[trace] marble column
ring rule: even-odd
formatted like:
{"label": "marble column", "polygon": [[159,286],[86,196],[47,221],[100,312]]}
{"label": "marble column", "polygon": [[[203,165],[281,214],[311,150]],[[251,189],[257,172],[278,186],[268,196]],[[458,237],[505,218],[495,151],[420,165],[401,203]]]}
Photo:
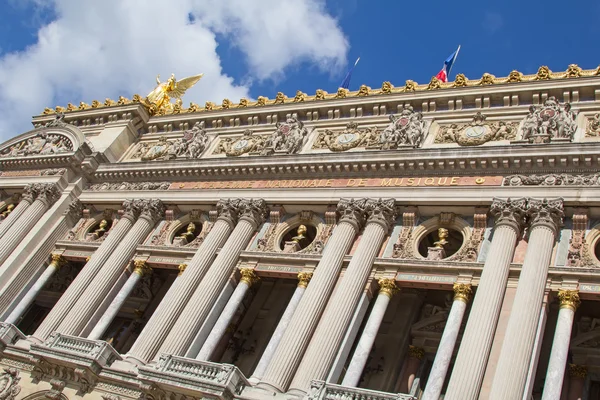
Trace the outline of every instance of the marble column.
{"label": "marble column", "polygon": [[100,339],[110,325],[137,284],[143,277],[152,273],[151,267],[143,260],[134,260],[134,269],[128,279],[95,326],[87,338],[89,339],[96,340]]}
{"label": "marble column", "polygon": [[343,263],[344,256],[348,253],[357,234],[364,222],[366,199],[341,199],[337,206],[337,212],[341,214],[340,220],[331,235],[324,250],[320,261],[315,269],[311,282],[300,301],[296,310],[290,321],[288,327],[284,333],[261,382],[258,386],[266,390],[285,392],[301,360],[305,350],[318,323],[340,273]]}
{"label": "marble column", "polygon": [[341,384],[342,386],[356,387],[360,382],[361,377],[374,343],[382,321],[390,301],[394,293],[398,290],[395,283],[394,279],[385,278],[378,281],[380,290],[362,332],[358,343],[355,349]]}
{"label": "marble column", "polygon": [[455,294],[454,299],[436,354],[422,398],[422,400],[438,400],[441,394],[453,353],[467,305],[472,295],[471,285],[455,283],[453,289]]}
{"label": "marble column", "polygon": [[575,312],[580,303],[578,291],[574,290],[559,290],[558,297],[560,302],[560,306],[548,367],[543,392],[542,400],[560,400],[570,343],[573,320]]}
{"label": "marble column", "polygon": [[0,222],[0,238],[2,238],[5,234],[28,208],[33,202],[37,196],[33,190],[33,185],[29,185],[24,189],[24,194],[22,198],[13,210],[9,213],[7,217]]}
{"label": "marble column", "polygon": [[368,218],[365,228],[355,252],[337,289],[331,298],[328,306],[325,310],[290,386],[289,393],[307,393],[310,388],[311,380],[325,380],[329,373],[366,284],[373,267],[373,263],[390,228],[393,224],[396,216],[394,199],[386,199],[380,200],[368,199],[365,203],[365,213]]}
{"label": "marble column", "polygon": [[474,400],[478,399],[501,308],[511,263],[513,259],[516,244],[525,221],[526,205],[526,198],[505,200],[499,199],[494,199],[489,212],[496,218],[493,237],[485,262],[477,290],[461,342],[445,396],[445,400]]}
{"label": "marble column", "polygon": [[139,217],[131,229],[104,264],[99,272],[77,302],[71,311],[57,328],[57,332],[68,335],[80,335],[85,327],[111,291],[121,275],[125,267],[133,255],[138,244],[145,239],[159,219],[164,215],[165,208],[161,200],[142,200],[137,204],[140,211]]}
{"label": "marble column", "polygon": [[218,218],[189,263],[180,268],[180,275],[173,284],[150,318],[137,339],[125,357],[129,360],[138,363],[147,363],[153,359],[185,307],[208,270],[214,259],[218,248],[222,247],[234,228],[238,213],[238,199],[222,199],[217,204]]}
{"label": "marble column", "polygon": [[280,342],[282,337],[288,326],[312,276],[312,273],[306,272],[300,272],[298,275],[298,285],[282,316],[265,349],[252,375],[249,380],[253,383],[257,383],[263,377],[264,373],[270,362]]}
{"label": "marble column", "polygon": [[569,364],[569,388],[566,400],[582,400],[584,395],[585,382],[587,374],[587,369],[585,366],[573,364]]}
{"label": "marble column", "polygon": [[4,322],[16,325],[23,314],[24,314],[40,292],[50,279],[67,261],[59,254],[51,254],[51,261],[42,274],[16,307],[6,319]]}
{"label": "marble column", "polygon": [[[61,194],[60,190],[56,184],[33,184],[28,187],[22,202],[34,199],[22,214],[12,225],[0,239],[0,265],[6,260],[17,246],[30,232],[33,227],[49,208],[57,201]],[[18,205],[9,216],[8,220],[19,207]],[[0,227],[6,223],[5,221]]]}
{"label": "marble column", "polygon": [[133,225],[140,211],[139,201],[131,200],[126,200],[123,204],[124,213],[116,224],[110,231],[106,238],[92,256],[86,263],[73,282],[69,286],[32,336],[34,340],[42,342],[52,333],[57,329],[67,315],[73,308],[84,292],[90,285],[102,267],[118,246],[122,241]]}
{"label": "marble column", "polygon": [[491,388],[490,400],[498,400],[522,398],[525,388],[531,356],[533,352],[536,333],[547,280],[548,270],[557,233],[563,217],[563,199],[541,200],[529,199],[527,206],[527,213],[531,222],[528,245],[519,279],[514,301],[506,330],[500,355]]}
{"label": "marble column", "polygon": [[228,301],[205,342],[202,346],[196,358],[198,360],[209,361],[224,334],[232,320],[238,308],[252,285],[260,279],[251,268],[241,268],[240,271],[242,277]]}
{"label": "marble column", "polygon": [[[257,228],[261,225],[264,220],[267,210],[264,200],[241,199],[238,204],[239,221],[212,264],[201,281],[170,331],[157,355],[164,353],[183,356],[191,345],[198,331],[204,322],[227,282],[238,260],[240,252],[247,246]],[[187,267],[186,272],[192,267]]]}

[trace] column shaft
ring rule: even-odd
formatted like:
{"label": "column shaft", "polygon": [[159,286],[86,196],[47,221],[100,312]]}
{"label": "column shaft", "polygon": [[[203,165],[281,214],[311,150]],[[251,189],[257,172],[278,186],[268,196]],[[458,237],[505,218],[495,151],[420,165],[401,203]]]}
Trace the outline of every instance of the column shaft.
{"label": "column shaft", "polygon": [[[307,284],[312,274],[299,273],[300,282],[286,308],[259,361],[250,380],[254,382],[260,381],[274,354],[280,342],[283,335],[287,328],[306,289]],[[309,278],[305,278],[305,283],[302,283],[302,279],[301,276],[306,276]]]}
{"label": "column shaft", "polygon": [[528,245],[510,317],[508,323],[497,367],[491,387],[490,400],[497,400],[522,398],[524,391],[539,318],[539,313],[542,303],[555,236],[555,231],[546,225],[532,226]]}
{"label": "column shaft", "polygon": [[218,248],[222,247],[232,230],[232,222],[225,218],[219,218],[214,225],[193,257],[190,261],[182,274],[176,280],[156,309],[128,353],[126,358],[132,358],[143,364],[153,359],[162,344],[201,281],[212,262]]}
{"label": "column shaft", "polygon": [[3,238],[6,233],[14,224],[26,211],[32,203],[34,199],[30,197],[24,197],[8,216],[4,220],[0,222],[0,238]]}
{"label": "column shaft", "polygon": [[79,335],[111,290],[134,253],[137,245],[147,236],[154,225],[155,221],[152,217],[142,214],[122,241],[101,268],[100,272],[93,280],[57,329],[58,332],[67,335]]}
{"label": "column shaft", "polygon": [[560,400],[562,390],[570,343],[573,320],[576,308],[579,304],[579,297],[577,291],[559,291],[559,297],[561,304],[559,311],[554,338],[552,343],[552,347],[543,392],[542,400]]}
{"label": "column shaft", "polygon": [[32,336],[39,341],[44,341],[51,333],[55,331],[59,325],[73,308],[83,293],[98,273],[106,261],[113,253],[133,225],[134,216],[126,213],[119,221],[89,260],[46,317],[40,326]]}
{"label": "column shaft", "polygon": [[16,325],[21,317],[33,302],[42,289],[50,279],[59,269],[64,262],[64,259],[59,255],[53,255],[51,263],[47,266],[45,270],[17,306],[6,319],[5,322]]}
{"label": "column shaft", "polygon": [[210,358],[215,350],[233,318],[237,310],[247,293],[250,287],[257,278],[252,269],[245,269],[241,271],[242,273],[242,278],[230,298],[198,354],[196,358],[197,360],[210,361]]}
{"label": "column shaft", "polygon": [[457,284],[454,288],[456,294],[438,347],[434,361],[425,389],[422,400],[438,400],[440,396],[447,373],[452,357],[464,314],[471,295],[471,290],[470,285]]}
{"label": "column shaft", "polygon": [[159,351],[158,352],[183,356],[191,344],[194,338],[218,297],[232,272],[242,249],[246,247],[254,232],[257,227],[257,223],[247,218],[242,217],[197,288],[178,318]]}
{"label": "column shaft", "polygon": [[[376,338],[378,332],[392,295],[395,284],[394,280],[388,279],[388,290],[381,289],[379,293],[370,313],[360,338],[347,369],[342,382],[343,386],[357,387],[360,382],[361,377]],[[382,283],[382,279],[379,286],[382,287]]]}
{"label": "column shaft", "polygon": [[524,218],[526,200],[522,199],[505,201],[496,199],[492,205],[491,211],[497,219],[490,250],[486,258],[479,284],[473,303],[445,396],[445,400],[476,400],[479,394],[493,340],[507,282],[510,265],[512,261],[517,241]]}
{"label": "column shaft", "polygon": [[268,388],[274,389],[280,392],[285,392],[293,376],[329,298],[340,272],[345,254],[349,251],[357,231],[357,225],[342,219],[335,228],[324,251],[321,259],[316,268],[311,281],[299,303],[297,308],[266,370],[262,381],[259,385]]}
{"label": "column shaft", "polygon": [[136,261],[136,266],[134,270],[131,274],[128,279],[119,292],[115,297],[103,315],[88,336],[88,339],[99,340],[108,328],[131,293],[144,274],[149,272],[149,268],[144,261]]}

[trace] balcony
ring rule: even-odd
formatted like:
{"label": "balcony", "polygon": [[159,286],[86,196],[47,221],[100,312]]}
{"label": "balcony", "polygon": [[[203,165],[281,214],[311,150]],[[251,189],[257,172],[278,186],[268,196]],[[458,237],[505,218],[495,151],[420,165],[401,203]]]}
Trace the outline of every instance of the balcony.
{"label": "balcony", "polygon": [[305,396],[304,400],[416,400],[416,398],[407,394],[394,394],[359,388],[349,387],[328,383],[321,381],[312,381],[310,392]]}

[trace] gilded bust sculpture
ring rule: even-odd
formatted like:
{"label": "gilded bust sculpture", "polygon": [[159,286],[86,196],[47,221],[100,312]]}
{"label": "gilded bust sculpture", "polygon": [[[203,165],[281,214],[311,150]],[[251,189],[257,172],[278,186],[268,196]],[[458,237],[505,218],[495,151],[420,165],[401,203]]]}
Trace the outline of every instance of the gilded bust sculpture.
{"label": "gilded bust sculpture", "polygon": [[301,248],[303,248],[309,243],[307,243],[309,239],[306,237],[307,229],[305,225],[300,225],[297,229],[296,237],[295,235],[292,239],[292,241],[299,244]]}
{"label": "gilded bust sculpture", "polygon": [[434,243],[434,247],[439,248],[443,248],[449,242],[446,240],[448,237],[448,230],[445,228],[439,228],[438,231],[438,236],[439,240],[435,242]]}
{"label": "gilded bust sculpture", "polygon": [[94,232],[97,236],[97,238],[99,238],[103,236],[106,232],[107,231],[108,221],[105,219],[103,219],[100,223],[98,229],[97,228]]}
{"label": "gilded bust sculpture", "polygon": [[194,223],[190,222],[187,227],[185,232],[180,235],[179,237],[187,240],[187,243],[191,243],[195,238],[196,236],[194,232],[195,232],[196,227]]}

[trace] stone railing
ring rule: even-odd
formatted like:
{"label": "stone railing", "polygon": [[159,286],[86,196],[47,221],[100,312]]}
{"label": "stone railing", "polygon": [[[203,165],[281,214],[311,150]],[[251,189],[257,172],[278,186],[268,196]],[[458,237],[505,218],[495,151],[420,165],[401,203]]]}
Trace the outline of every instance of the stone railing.
{"label": "stone railing", "polygon": [[25,339],[25,335],[14,325],[9,323],[4,322],[0,322],[0,351],[3,351],[6,347],[6,346],[15,344],[19,339]]}
{"label": "stone railing", "polygon": [[195,391],[205,397],[216,397],[222,399],[231,398],[240,393],[243,388],[249,384],[238,368],[232,365],[207,362],[171,355],[162,354],[154,367],[139,367],[139,378],[143,381],[157,385],[164,390],[169,391],[179,388]]}
{"label": "stone railing", "polygon": [[305,396],[304,400],[417,400],[413,396],[406,394],[395,394],[344,386],[328,383],[321,381],[312,381],[310,392]]}

